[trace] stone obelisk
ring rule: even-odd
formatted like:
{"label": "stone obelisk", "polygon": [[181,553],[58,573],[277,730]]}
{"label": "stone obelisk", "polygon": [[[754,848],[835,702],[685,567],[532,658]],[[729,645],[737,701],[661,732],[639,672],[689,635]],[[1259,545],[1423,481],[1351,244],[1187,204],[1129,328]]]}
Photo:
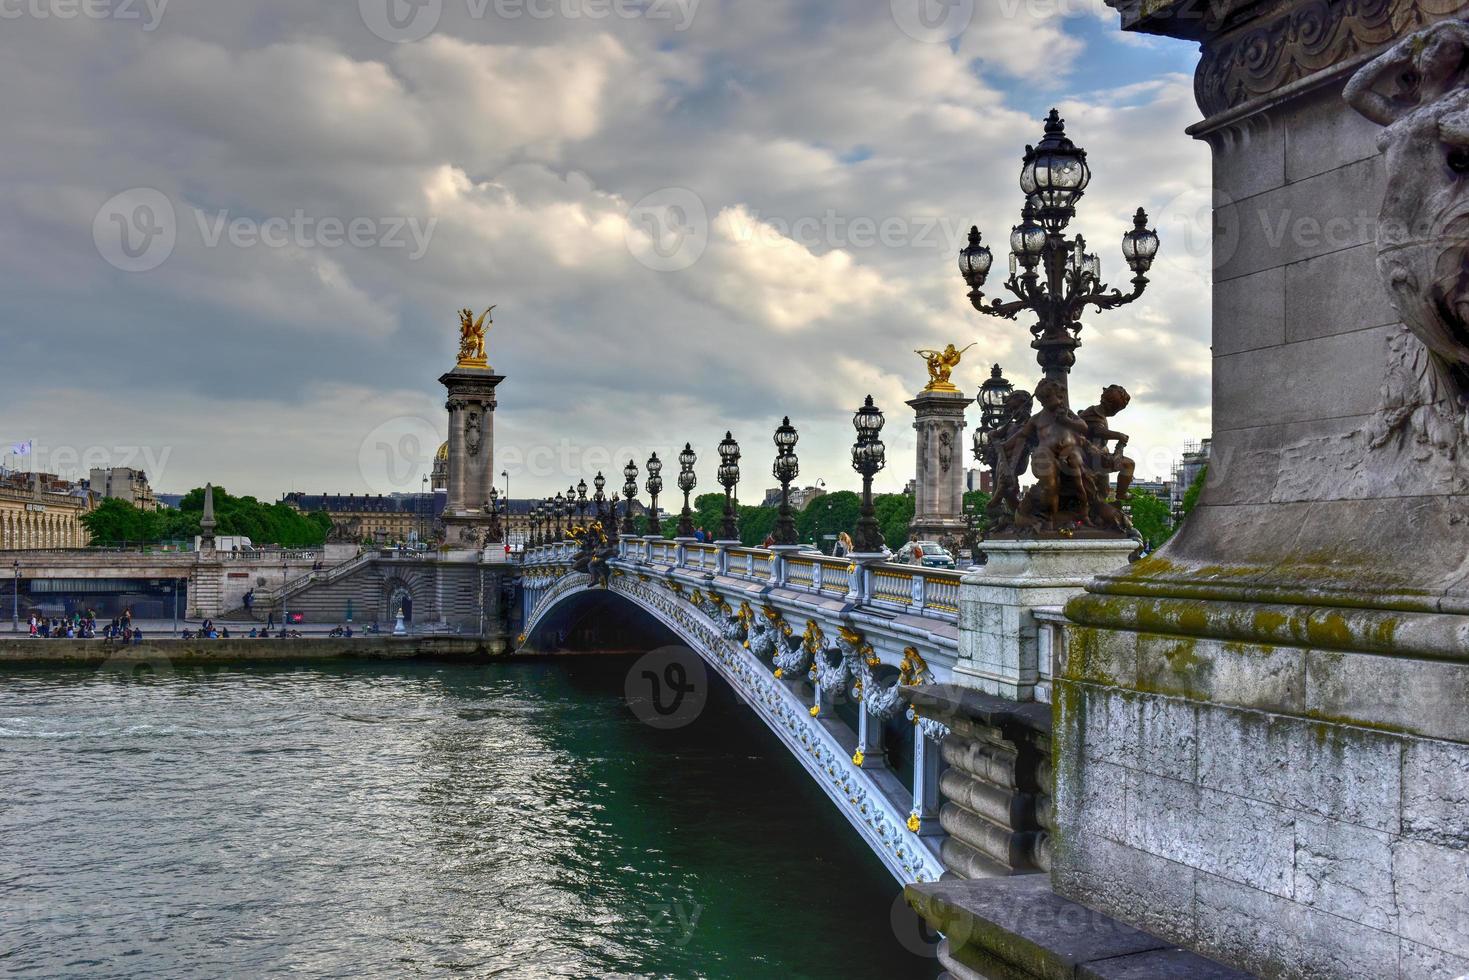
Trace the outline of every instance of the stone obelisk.
{"label": "stone obelisk", "polygon": [[439,379],[447,390],[447,410],[449,415],[446,502],[443,514],[446,543],[451,550],[476,550],[483,545],[483,535],[492,518],[486,509],[493,483],[494,439],[494,412],[497,405],[496,390],[503,377],[496,374],[487,361],[485,343],[486,329],[494,323],[489,319],[492,307],[476,321],[470,310],[461,311],[461,331],[459,359],[454,369]]}

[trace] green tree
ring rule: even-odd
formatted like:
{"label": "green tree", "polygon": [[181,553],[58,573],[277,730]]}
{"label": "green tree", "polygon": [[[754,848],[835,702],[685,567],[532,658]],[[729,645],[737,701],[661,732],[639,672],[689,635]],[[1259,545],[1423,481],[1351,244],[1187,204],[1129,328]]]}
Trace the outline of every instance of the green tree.
{"label": "green tree", "polygon": [[1171,525],[1169,503],[1149,493],[1135,491],[1130,494],[1128,507],[1133,525],[1147,543],[1151,550],[1160,546],[1172,536],[1174,529]]}
{"label": "green tree", "polygon": [[874,507],[884,541],[890,549],[897,550],[907,541],[915,510],[914,498],[905,494],[886,494],[875,497]]}
{"label": "green tree", "polygon": [[834,536],[842,532],[853,533],[860,515],[861,497],[852,491],[839,491],[816,498],[797,515],[797,527],[801,541],[815,544],[824,551],[830,553],[833,542],[825,539],[828,534]]}
{"label": "green tree", "polygon": [[1205,484],[1209,467],[1205,465],[1185,492],[1182,502],[1182,511],[1185,516],[1191,513],[1197,504]]}

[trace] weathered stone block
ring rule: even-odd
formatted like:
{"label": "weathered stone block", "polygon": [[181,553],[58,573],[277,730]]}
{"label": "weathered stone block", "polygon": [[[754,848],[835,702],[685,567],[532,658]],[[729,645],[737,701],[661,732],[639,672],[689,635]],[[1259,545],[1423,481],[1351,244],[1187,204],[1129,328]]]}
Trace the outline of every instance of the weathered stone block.
{"label": "weathered stone block", "polygon": [[1194,939],[1194,869],[1083,831],[1056,838],[1052,882],[1058,893],[1093,907],[1108,910],[1134,925],[1170,942],[1186,945]]}
{"label": "weathered stone block", "polygon": [[1286,269],[1276,268],[1217,284],[1214,292],[1213,320],[1216,325],[1214,353],[1221,355],[1278,346],[1286,341]]}
{"label": "weathered stone block", "polygon": [[1306,711],[1316,717],[1347,720],[1406,733],[1469,742],[1469,664],[1356,654],[1311,651],[1306,660]]}
{"label": "weathered stone block", "polygon": [[1215,706],[1199,707],[1199,741],[1207,750],[1200,753],[1199,776],[1201,785],[1219,791],[1394,834],[1400,830],[1401,784],[1401,743],[1397,738],[1364,730]]}
{"label": "weathered stone block", "polygon": [[1399,976],[1407,980],[1460,980],[1469,973],[1469,957],[1457,956],[1407,940],[1399,940]]}
{"label": "weathered stone block", "polygon": [[[1388,327],[1383,327],[1286,344],[1278,347],[1217,356],[1214,361],[1214,409],[1216,430],[1373,414],[1379,406]],[[1309,376],[1332,377],[1332,385],[1301,385],[1293,380]]]}
{"label": "weathered stone block", "polygon": [[[1382,129],[1355,112],[1343,111],[1341,86],[1328,86],[1311,94],[1292,105],[1289,112],[1273,119],[1271,124],[1282,129],[1285,143],[1285,181],[1300,181],[1351,164],[1378,157],[1377,141]],[[1371,201],[1374,211],[1381,201]]]}
{"label": "weathered stone block", "polygon": [[1398,914],[1393,887],[1392,836],[1335,821],[1299,815],[1295,822],[1294,895],[1299,902],[1387,932],[1397,932]]}
{"label": "weathered stone block", "polygon": [[1405,743],[1403,770],[1403,836],[1428,843],[1455,848],[1469,848],[1469,745],[1408,739]]}
{"label": "weathered stone block", "polygon": [[1396,975],[1397,937],[1231,881],[1201,874],[1196,884],[1196,918],[1202,951],[1268,976],[1327,978],[1334,980],[1379,980]]}
{"label": "weathered stone block", "polygon": [[1062,833],[1083,832],[1121,842],[1128,840],[1127,817],[1127,795],[1131,772],[1121,767],[1102,763],[1089,763],[1083,768],[1075,797],[1067,797],[1068,803],[1074,799],[1075,804],[1057,812],[1057,819]]}
{"label": "weathered stone block", "polygon": [[1469,957],[1469,852],[1408,840],[1400,840],[1393,845],[1393,872],[1396,900],[1400,911],[1401,935],[1405,939],[1461,957]]}
{"label": "weathered stone block", "polygon": [[1364,244],[1324,255],[1290,266],[1285,274],[1285,318],[1287,339],[1294,342],[1397,323],[1399,318],[1382,287],[1376,268],[1376,244]]}
{"label": "weathered stone block", "polygon": [[1381,158],[1375,156],[1320,175],[1275,188],[1260,195],[1221,206],[1216,212],[1220,226],[1231,229],[1221,252],[1216,240],[1216,283],[1374,241],[1384,179]]}
{"label": "weathered stone block", "polygon": [[1200,870],[1287,897],[1293,892],[1292,873],[1295,853],[1294,814],[1282,807],[1209,790],[1202,790],[1191,784],[1135,772],[1127,789],[1127,844]]}
{"label": "weathered stone block", "polygon": [[1084,689],[1088,707],[1085,718],[1085,751],[1088,757],[1128,768],[1186,781],[1195,780],[1197,770],[1197,748],[1195,706],[1185,701],[1089,687]]}
{"label": "weathered stone block", "polygon": [[1288,711],[1299,710],[1304,697],[1304,659],[1300,649],[1158,636],[1142,634],[1137,641],[1139,687],[1162,694],[1260,710]]}

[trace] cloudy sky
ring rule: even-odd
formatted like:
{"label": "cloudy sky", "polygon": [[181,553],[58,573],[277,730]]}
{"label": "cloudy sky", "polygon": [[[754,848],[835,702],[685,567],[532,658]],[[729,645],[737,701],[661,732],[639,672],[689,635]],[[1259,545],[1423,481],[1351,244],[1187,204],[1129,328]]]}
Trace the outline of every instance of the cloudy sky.
{"label": "cloudy sky", "polygon": [[969,307],[953,256],[972,222],[1000,252],[1019,210],[1018,159],[1054,104],[1096,171],[1076,226],[1099,251],[1110,279],[1126,280],[1118,242],[1138,204],[1152,211],[1165,245],[1145,301],[1088,319],[1072,390],[1080,408],[1107,382],[1127,385],[1135,399],[1121,422],[1148,478],[1209,429],[1207,149],[1182,133],[1195,119],[1190,45],[1123,35],[1101,0],[339,0],[0,0],[0,127],[0,255],[3,259],[0,443],[34,440],[33,468],[75,473],[95,464],[144,466],[159,490],[180,492],[207,480],[269,499],[289,490],[376,493],[415,490],[446,424],[438,378],[455,360],[458,308],[497,305],[489,356],[501,374],[496,470],[510,470],[514,495],[553,492],[578,478],[693,441],[709,489],[714,445],[729,427],[746,446],[747,497],[769,480],[770,432],[786,413],[800,427],[803,481],[850,486],[850,413],[869,392],[888,413],[889,467],[878,486],[896,490],[913,474],[910,399],[927,378],[913,348],[978,342],[954,380],[974,392],[997,360],[1012,379],[1033,385],[1038,374],[1024,325],[981,317]]}

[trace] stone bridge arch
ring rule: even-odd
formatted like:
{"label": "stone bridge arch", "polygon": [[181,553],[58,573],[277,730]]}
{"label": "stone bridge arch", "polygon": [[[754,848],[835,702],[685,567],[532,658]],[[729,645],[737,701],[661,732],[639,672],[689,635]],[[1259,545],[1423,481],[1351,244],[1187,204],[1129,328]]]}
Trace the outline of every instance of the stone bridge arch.
{"label": "stone bridge arch", "polygon": [[593,588],[587,575],[571,574],[532,583],[532,603],[519,644],[522,650],[578,649],[578,641],[600,627],[625,638],[665,646],[669,638],[697,654],[714,674],[730,685],[824,791],[895,878],[902,882],[935,881],[944,873],[939,857],[916,832],[907,802],[894,799],[895,776],[890,771],[866,769],[841,731],[844,727],[830,712],[817,714],[795,689],[799,681],[781,677],[736,635],[738,612],[698,592],[641,576],[619,574],[608,589]]}

